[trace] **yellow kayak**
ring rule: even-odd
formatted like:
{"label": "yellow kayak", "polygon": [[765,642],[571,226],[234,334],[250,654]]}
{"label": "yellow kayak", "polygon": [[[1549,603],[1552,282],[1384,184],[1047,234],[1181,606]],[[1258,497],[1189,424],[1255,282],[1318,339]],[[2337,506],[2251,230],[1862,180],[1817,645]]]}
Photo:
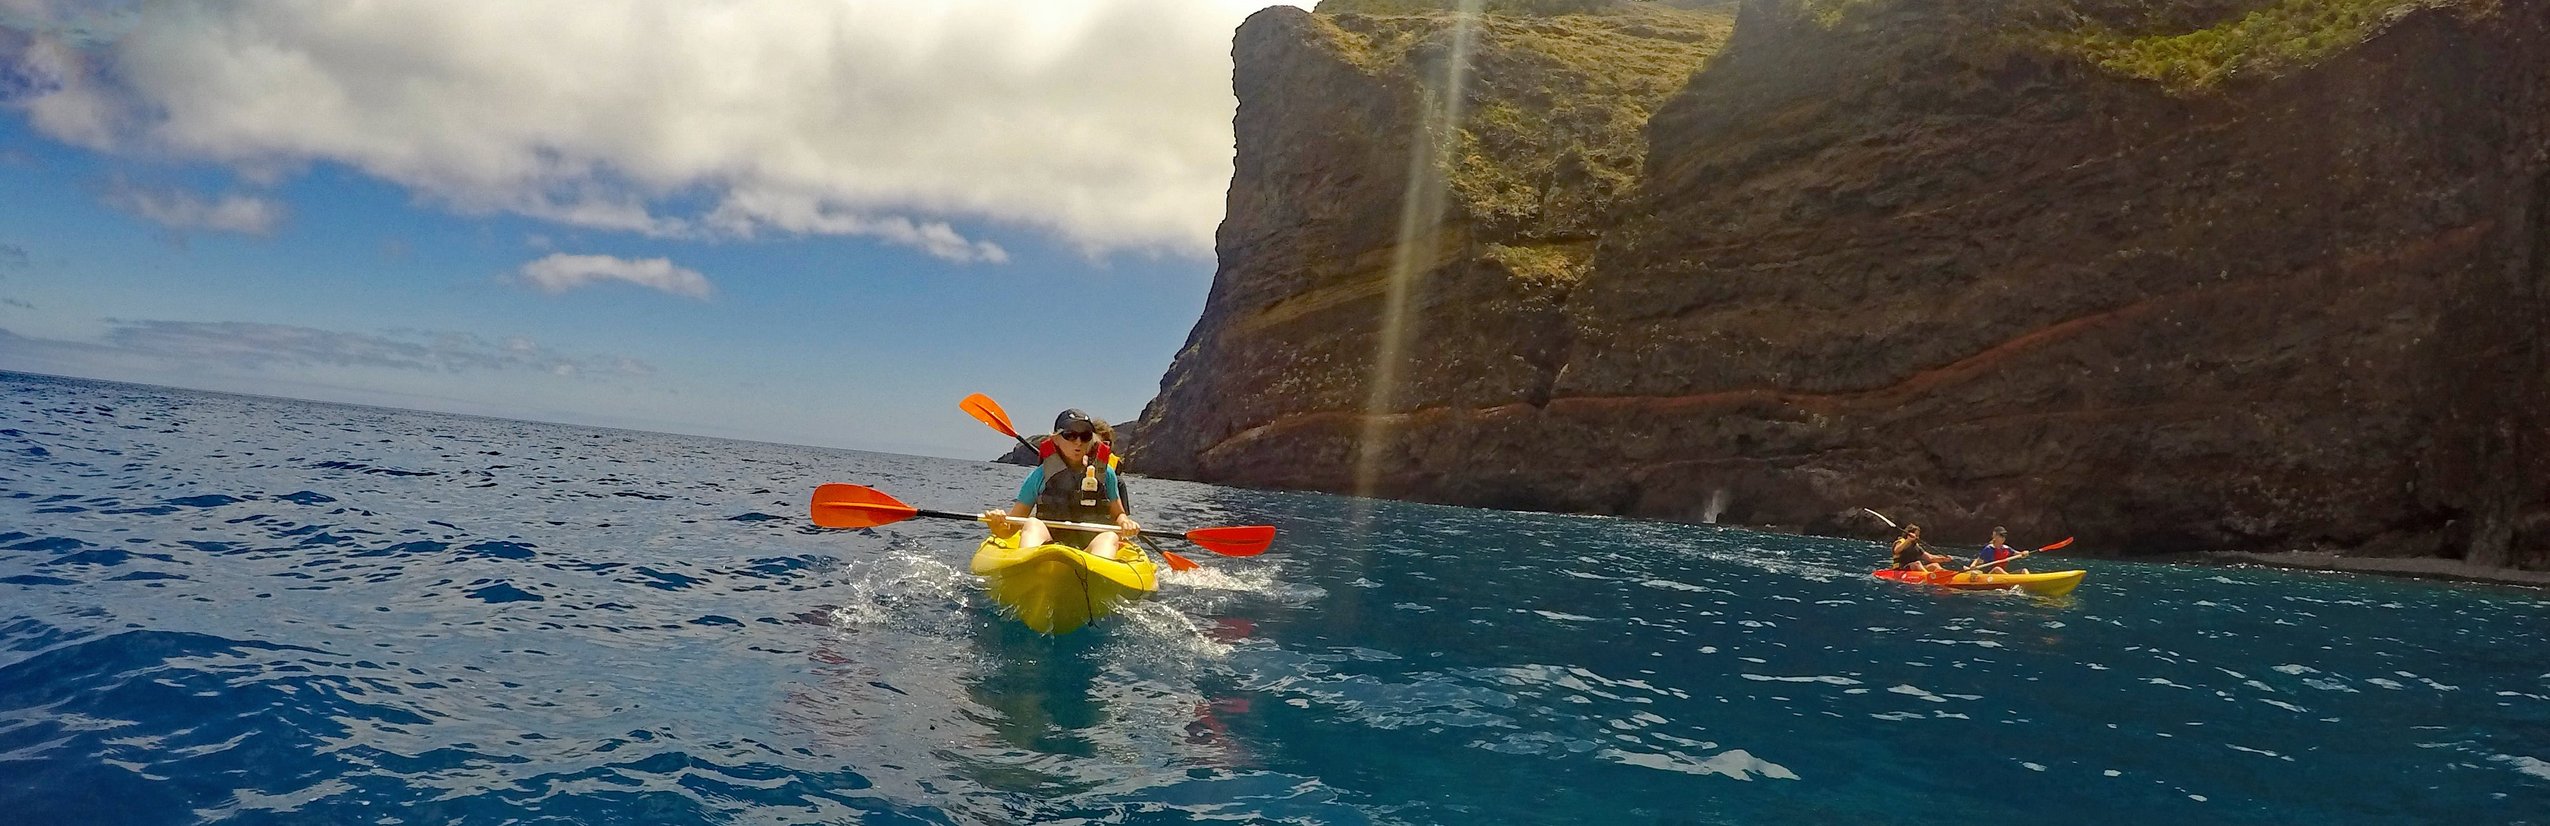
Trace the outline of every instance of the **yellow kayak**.
{"label": "yellow kayak", "polygon": [[2015,587],[2033,595],[2052,597],[2067,594],[2077,588],[2085,576],[2086,570],[2075,570],[2027,574],[1998,574],[1983,572],[1929,572],[1882,570],[1873,573],[1879,578],[1915,584],[1925,584],[1963,590],[1997,590]]}
{"label": "yellow kayak", "polygon": [[995,537],[983,541],[971,563],[971,572],[982,577],[993,599],[1035,631],[1050,635],[1066,634],[1113,612],[1122,603],[1147,597],[1157,589],[1157,565],[1139,547],[1126,542],[1118,547],[1120,559],[1107,559],[1064,544],[1048,544],[1032,548],[1021,548],[1015,535],[1007,538]]}

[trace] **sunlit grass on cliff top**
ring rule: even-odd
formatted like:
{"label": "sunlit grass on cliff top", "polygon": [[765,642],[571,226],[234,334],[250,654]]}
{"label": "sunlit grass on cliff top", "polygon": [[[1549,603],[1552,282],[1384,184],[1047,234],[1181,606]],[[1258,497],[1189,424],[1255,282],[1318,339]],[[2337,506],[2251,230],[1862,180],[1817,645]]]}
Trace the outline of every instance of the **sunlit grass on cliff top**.
{"label": "sunlit grass on cliff top", "polygon": [[2242,74],[2281,72],[2310,65],[2364,41],[2397,14],[2416,6],[2438,5],[2430,0],[2276,0],[2220,24],[2188,32],[2132,36],[2097,29],[2079,34],[2069,45],[2101,66],[2128,75],[2156,81],[2181,89],[2205,88]]}
{"label": "sunlit grass on cliff top", "polygon": [[[1732,0],[1486,0],[1479,31],[1467,111],[1441,164],[1457,212],[1506,269],[1545,285],[1572,281],[1616,207],[1635,197],[1642,180],[1648,118],[1725,44],[1736,23]],[[2008,44],[2072,54],[2112,73],[2154,81],[2181,92],[2204,90],[2234,76],[2270,75],[2305,67],[2359,44],[2407,9],[2454,0],[2252,0],[2174,10],[2207,16],[2157,28],[2113,25],[2107,21],[2162,11],[2126,0],[2013,0],[1964,9],[1982,26],[2003,25]],[[1339,55],[1375,78],[1422,85],[1431,61],[1439,61],[1455,0],[1324,0],[1316,10]],[[1820,26],[1881,25],[1899,0],[1784,0],[1791,14]]]}
{"label": "sunlit grass on cliff top", "polygon": [[[1442,170],[1459,212],[1486,237],[1502,242],[1491,248],[1500,262],[1537,281],[1568,281],[1581,272],[1591,245],[1578,243],[1598,235],[1613,207],[1636,194],[1647,149],[1644,128],[1653,110],[1682,88],[1732,31],[1734,3],[1715,0],[1489,0],[1478,28],[1468,106]],[[1343,57],[1372,76],[1423,83],[1429,67],[1417,64],[1439,57],[1453,0],[1327,0],[1316,8]]]}
{"label": "sunlit grass on cliff top", "polygon": [[[2123,31],[2096,21],[2101,14],[2135,13],[2134,3],[2108,0],[2020,0],[1999,7],[2011,16],[2012,32],[2061,52],[2076,54],[2111,72],[2157,82],[2181,92],[2211,88],[2233,77],[2280,74],[2309,66],[2360,44],[2402,13],[2415,7],[2457,5],[2459,0],[2260,0],[2230,4],[2231,12],[2213,20],[2172,31]],[[1787,0],[1797,14],[1824,27],[1834,28],[1893,4],[1888,0]]]}

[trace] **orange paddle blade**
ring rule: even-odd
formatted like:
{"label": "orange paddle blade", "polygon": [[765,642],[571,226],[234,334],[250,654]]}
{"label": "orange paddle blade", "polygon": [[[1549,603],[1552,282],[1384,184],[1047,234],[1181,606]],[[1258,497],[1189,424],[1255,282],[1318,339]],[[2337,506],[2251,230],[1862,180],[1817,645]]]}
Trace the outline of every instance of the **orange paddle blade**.
{"label": "orange paddle blade", "polygon": [[973,417],[998,431],[1017,439],[1023,439],[1013,425],[1003,409],[985,394],[975,393],[964,398],[960,403],[960,408]]}
{"label": "orange paddle blade", "polygon": [[1250,556],[1259,554],[1268,549],[1276,535],[1274,526],[1258,525],[1198,528],[1185,532],[1184,537],[1205,549],[1227,556]]}
{"label": "orange paddle blade", "polygon": [[880,526],[908,519],[918,514],[918,510],[880,491],[863,486],[839,483],[820,485],[813,493],[810,508],[813,521],[819,526],[829,528],[863,528]]}
{"label": "orange paddle blade", "polygon": [[1199,569],[1201,566],[1182,556],[1162,549],[1162,554],[1172,571],[1187,571]]}
{"label": "orange paddle blade", "polygon": [[2056,550],[2067,546],[2073,543],[2074,537],[2067,537],[2067,538],[2049,545],[2040,548],[2035,552],[2040,552]]}

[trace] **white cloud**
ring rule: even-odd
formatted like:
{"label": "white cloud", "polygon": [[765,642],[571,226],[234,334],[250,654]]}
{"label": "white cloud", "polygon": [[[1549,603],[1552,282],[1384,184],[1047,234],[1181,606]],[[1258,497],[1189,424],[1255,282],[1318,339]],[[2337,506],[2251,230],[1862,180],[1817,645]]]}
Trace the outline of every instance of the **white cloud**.
{"label": "white cloud", "polygon": [[288,210],[279,202],[261,197],[232,194],[213,200],[182,190],[149,190],[119,183],[107,189],[103,199],[110,205],[174,230],[210,230],[269,236],[282,222]]}
{"label": "white cloud", "polygon": [[363,368],[450,374],[508,372],[531,372],[567,376],[641,377],[655,373],[653,365],[626,356],[562,354],[519,337],[498,343],[467,333],[397,330],[378,335],[255,322],[204,322],[161,320],[109,320],[110,328],[99,338],[87,341],[20,336],[0,328],[0,341],[11,354],[41,362],[92,365],[107,359],[141,359],[184,371],[229,370],[273,372],[320,367]]}
{"label": "white cloud", "polygon": [[708,279],[696,271],[674,265],[668,258],[625,259],[607,255],[582,255],[555,253],[521,266],[519,274],[525,281],[544,292],[555,294],[602,281],[623,281],[677,295],[700,299],[708,298],[713,289]]}
{"label": "white cloud", "polygon": [[35,45],[15,50],[21,107],[46,135],[90,148],[227,163],[248,173],[322,161],[347,164],[457,210],[511,212],[575,226],[673,236],[778,232],[866,236],[958,260],[1001,262],[1001,248],[956,234],[946,220],[987,220],[1034,228],[1090,250],[1141,248],[1207,253],[1222,210],[1231,154],[1230,32],[1264,0],[629,0],[525,3],[518,0],[285,0],[144,4],[105,24],[65,25],[83,0],[10,0],[25,21]]}
{"label": "white cloud", "polygon": [[1009,256],[1003,248],[989,242],[969,241],[944,222],[917,223],[902,217],[878,219],[849,214],[806,196],[791,197],[769,193],[734,193],[705,219],[709,225],[737,235],[749,237],[762,225],[793,233],[866,236],[921,249],[936,257],[959,262],[1005,263]]}

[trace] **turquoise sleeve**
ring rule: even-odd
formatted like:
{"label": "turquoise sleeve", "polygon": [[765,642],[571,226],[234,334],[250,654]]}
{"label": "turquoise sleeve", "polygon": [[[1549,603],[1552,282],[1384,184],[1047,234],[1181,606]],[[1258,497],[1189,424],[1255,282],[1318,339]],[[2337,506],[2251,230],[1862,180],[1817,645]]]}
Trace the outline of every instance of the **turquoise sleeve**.
{"label": "turquoise sleeve", "polygon": [[1121,502],[1120,488],[1116,471],[1113,467],[1105,467],[1102,474],[1102,487],[1104,496],[1107,500]]}
{"label": "turquoise sleeve", "polygon": [[1041,492],[1044,485],[1044,470],[1041,466],[1033,470],[1022,485],[1014,501],[1019,504],[1033,505]]}

